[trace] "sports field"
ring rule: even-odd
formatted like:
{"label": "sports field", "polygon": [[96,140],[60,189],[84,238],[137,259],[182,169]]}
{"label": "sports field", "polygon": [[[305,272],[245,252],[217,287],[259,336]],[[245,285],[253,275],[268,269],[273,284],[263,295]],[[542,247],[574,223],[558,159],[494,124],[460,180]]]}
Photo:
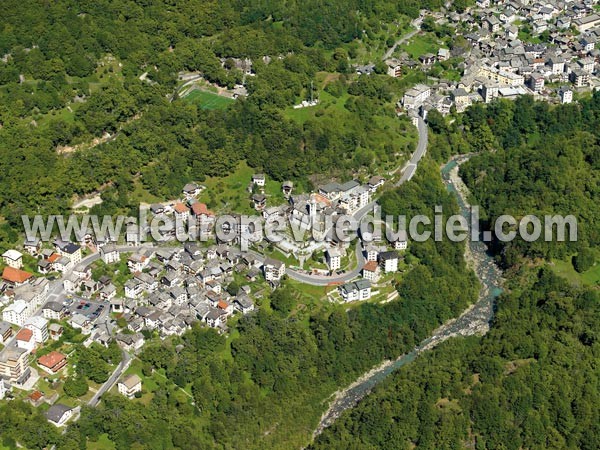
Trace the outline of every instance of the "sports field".
{"label": "sports field", "polygon": [[234,100],[230,98],[221,96],[214,93],[202,90],[195,89],[185,96],[184,99],[192,102],[198,104],[201,108],[206,109],[224,109]]}

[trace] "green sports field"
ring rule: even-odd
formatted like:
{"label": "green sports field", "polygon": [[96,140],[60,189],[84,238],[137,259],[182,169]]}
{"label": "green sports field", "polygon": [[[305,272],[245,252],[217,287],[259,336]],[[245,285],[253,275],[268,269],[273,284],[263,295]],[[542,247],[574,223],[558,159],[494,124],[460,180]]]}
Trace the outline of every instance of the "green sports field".
{"label": "green sports field", "polygon": [[206,109],[225,109],[228,105],[234,101],[234,100],[226,97],[220,96],[214,93],[202,90],[197,89],[192,91],[183,98],[186,100],[198,104],[201,108]]}

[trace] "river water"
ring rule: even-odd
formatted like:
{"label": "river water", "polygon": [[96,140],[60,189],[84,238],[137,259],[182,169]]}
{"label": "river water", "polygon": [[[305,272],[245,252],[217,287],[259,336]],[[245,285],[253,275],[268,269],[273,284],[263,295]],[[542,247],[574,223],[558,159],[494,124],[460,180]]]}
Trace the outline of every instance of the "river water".
{"label": "river water", "polygon": [[[362,376],[350,386],[336,394],[328,409],[323,415],[314,436],[316,436],[333,423],[344,411],[353,407],[378,384],[397,369],[413,361],[422,352],[432,348],[449,338],[460,335],[465,336],[477,334],[485,334],[489,328],[489,324],[494,314],[495,299],[501,293],[502,273],[488,253],[486,245],[482,242],[474,242],[469,239],[465,254],[465,257],[477,275],[481,285],[480,295],[476,303],[472,305],[457,318],[446,323],[433,332],[432,336],[422,342],[409,353],[401,356],[393,361],[387,361]],[[458,176],[458,167],[469,158],[457,157],[451,160],[441,170],[443,180],[448,190],[456,196],[462,214],[470,225],[470,213],[466,195],[466,188]]]}

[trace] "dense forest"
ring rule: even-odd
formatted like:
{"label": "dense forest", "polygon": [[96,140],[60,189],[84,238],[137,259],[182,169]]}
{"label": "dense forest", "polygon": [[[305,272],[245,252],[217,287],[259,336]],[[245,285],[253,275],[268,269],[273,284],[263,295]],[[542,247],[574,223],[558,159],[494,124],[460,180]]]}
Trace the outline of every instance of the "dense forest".
{"label": "dense forest", "polygon": [[600,447],[600,414],[597,407],[600,372],[597,362],[600,355],[600,298],[597,286],[575,286],[554,274],[552,258],[565,258],[574,253],[573,263],[578,271],[589,270],[598,260],[600,153],[599,139],[600,95],[596,94],[576,105],[552,106],[523,97],[515,102],[496,102],[488,106],[475,105],[451,123],[435,113],[429,118],[432,137],[431,156],[442,162],[455,153],[478,153],[461,167],[461,174],[471,190],[473,204],[481,205],[486,225],[501,214],[514,214],[517,218],[527,214],[573,214],[578,218],[579,240],[571,243],[539,242],[530,243],[519,240],[509,243],[492,242],[491,247],[507,276],[505,292],[497,301],[497,311],[489,333],[482,338],[475,337],[452,339],[403,368],[378,388],[354,410],[346,414],[312,444],[314,449],[366,449],[393,448],[452,449],[465,448],[488,449],[591,449]]}

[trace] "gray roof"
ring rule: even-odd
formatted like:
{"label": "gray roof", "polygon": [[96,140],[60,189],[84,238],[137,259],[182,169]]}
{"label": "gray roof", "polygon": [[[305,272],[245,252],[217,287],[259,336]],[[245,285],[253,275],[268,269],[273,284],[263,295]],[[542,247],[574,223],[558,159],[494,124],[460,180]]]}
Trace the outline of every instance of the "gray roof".
{"label": "gray roof", "polygon": [[53,405],[49,408],[45,414],[47,419],[53,422],[57,423],[61,420],[65,413],[74,409],[61,403]]}
{"label": "gray roof", "polygon": [[63,305],[57,302],[52,301],[48,301],[44,306],[43,309],[49,309],[55,312],[60,312],[64,309]]}

